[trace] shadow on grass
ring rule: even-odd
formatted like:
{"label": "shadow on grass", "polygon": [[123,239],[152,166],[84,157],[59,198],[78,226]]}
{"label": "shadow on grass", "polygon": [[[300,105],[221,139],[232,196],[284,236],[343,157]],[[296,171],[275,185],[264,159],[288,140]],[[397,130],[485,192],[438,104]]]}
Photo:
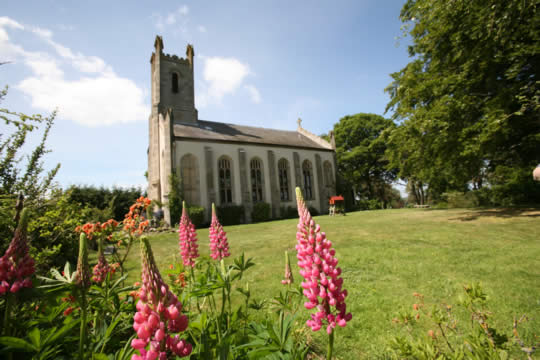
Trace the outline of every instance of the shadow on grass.
{"label": "shadow on grass", "polygon": [[503,218],[526,217],[540,217],[540,208],[496,208],[494,209],[484,209],[472,210],[463,216],[451,219],[451,220],[470,221],[476,220],[480,218],[490,217]]}

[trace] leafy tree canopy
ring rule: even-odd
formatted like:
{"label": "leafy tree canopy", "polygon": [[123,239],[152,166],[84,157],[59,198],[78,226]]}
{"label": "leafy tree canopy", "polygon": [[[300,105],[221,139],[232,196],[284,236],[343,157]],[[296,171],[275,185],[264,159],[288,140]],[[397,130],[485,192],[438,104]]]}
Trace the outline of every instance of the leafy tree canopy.
{"label": "leafy tree canopy", "polygon": [[377,199],[385,203],[386,199],[385,193],[389,187],[385,186],[395,180],[396,170],[387,168],[388,162],[385,156],[386,147],[383,134],[394,127],[393,122],[379,115],[361,113],[343,117],[334,127],[336,146],[336,152],[339,171],[346,181],[355,186],[358,196],[369,199]]}
{"label": "leafy tree canopy", "polygon": [[[400,165],[400,177],[421,179],[429,184],[430,188],[440,192],[451,189],[465,191],[471,183],[480,189],[487,179],[490,184],[505,184],[509,178],[501,177],[498,168],[512,169],[510,178],[516,178],[515,173],[529,172],[539,160],[540,148],[540,85],[538,77],[540,66],[540,20],[538,2],[533,0],[459,0],[447,1],[409,0],[404,6],[400,16],[405,25],[405,32],[413,39],[408,53],[414,58],[406,67],[392,75],[393,81],[386,90],[392,98],[386,109],[394,112],[393,117],[400,125],[389,138],[389,155],[392,165]],[[530,181],[518,175],[521,181]]]}

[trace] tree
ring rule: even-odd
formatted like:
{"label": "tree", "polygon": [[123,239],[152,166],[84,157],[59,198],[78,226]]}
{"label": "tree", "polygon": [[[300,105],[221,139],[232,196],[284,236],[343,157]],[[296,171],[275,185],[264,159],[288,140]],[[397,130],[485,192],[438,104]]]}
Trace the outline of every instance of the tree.
{"label": "tree", "polygon": [[130,207],[141,195],[141,190],[135,187],[126,188],[112,187],[113,188],[98,187],[90,185],[73,185],[68,189],[69,201],[78,203],[82,206],[87,206],[94,209],[94,217],[90,220],[95,221],[104,221],[113,218],[121,222],[129,211]]}
{"label": "tree", "polygon": [[356,191],[356,195],[366,199],[377,199],[386,205],[387,199],[386,193],[390,187],[386,186],[395,181],[397,169],[388,169],[388,162],[385,156],[386,146],[383,133],[391,130],[394,126],[393,122],[379,115],[359,113],[355,115],[343,117],[334,127],[336,146],[336,152],[339,172],[344,178]]}
{"label": "tree", "polygon": [[[0,252],[6,249],[15,224],[13,217],[17,195],[20,191],[25,197],[24,206],[29,208],[34,212],[46,202],[46,195],[54,188],[53,181],[61,165],[56,165],[53,169],[45,173],[43,165],[43,156],[49,152],[46,147],[46,141],[55,117],[55,112],[48,117],[37,115],[29,116],[18,112],[14,112],[4,108],[0,108],[0,119],[11,129],[11,133],[0,134],[0,211],[3,215],[0,219]],[[43,125],[41,140],[31,153],[26,157],[20,154],[29,134]],[[7,94],[7,87],[0,92],[0,102],[4,99]]]}
{"label": "tree", "polygon": [[171,227],[180,222],[180,218],[182,214],[182,208],[183,196],[181,178],[174,170],[169,177],[170,193],[169,191],[168,205],[170,213],[171,219]]}
{"label": "tree", "polygon": [[409,0],[403,7],[400,17],[413,43],[409,48],[409,53],[413,59],[404,69],[392,75],[393,81],[386,90],[392,96],[386,110],[394,110],[393,117],[400,125],[389,139],[389,157],[393,165],[400,164],[400,178],[415,178],[429,184],[429,194],[435,196],[447,190],[465,191],[471,188],[481,188],[488,182],[492,185],[508,185],[511,180],[533,182],[518,174],[530,171],[536,165],[540,151],[540,89],[538,75],[540,60],[538,41],[540,37],[540,18],[538,2],[533,0],[459,0],[440,2],[425,0]]}

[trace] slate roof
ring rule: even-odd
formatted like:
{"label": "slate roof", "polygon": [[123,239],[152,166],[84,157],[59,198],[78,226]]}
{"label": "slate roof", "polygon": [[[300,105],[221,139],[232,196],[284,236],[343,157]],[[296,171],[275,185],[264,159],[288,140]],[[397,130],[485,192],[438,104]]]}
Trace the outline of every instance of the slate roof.
{"label": "slate roof", "polygon": [[174,137],[182,139],[190,139],[251,144],[258,144],[290,147],[294,147],[332,151],[331,146],[325,146],[314,141],[308,137],[296,131],[288,131],[223,123],[199,120],[197,124],[178,123],[174,124]]}

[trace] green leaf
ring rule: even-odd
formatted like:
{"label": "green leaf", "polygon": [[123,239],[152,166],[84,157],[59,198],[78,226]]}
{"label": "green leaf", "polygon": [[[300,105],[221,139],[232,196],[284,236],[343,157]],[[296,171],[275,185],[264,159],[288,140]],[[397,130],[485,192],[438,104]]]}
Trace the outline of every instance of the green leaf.
{"label": "green leaf", "polygon": [[93,353],[92,356],[92,360],[109,360],[109,358],[106,354],[100,353]]}
{"label": "green leaf", "polygon": [[65,336],[69,334],[74,327],[80,323],[80,320],[72,320],[57,331],[54,331],[51,336],[46,339],[43,345],[43,346],[53,344],[61,339]]}
{"label": "green leaf", "polygon": [[38,350],[34,345],[22,339],[14,337],[6,336],[2,337],[0,337],[0,344],[7,346],[11,348],[27,352],[37,352]]}
{"label": "green leaf", "polygon": [[36,327],[37,328],[33,328],[28,334],[28,337],[34,346],[38,349],[40,348],[40,330]]}

